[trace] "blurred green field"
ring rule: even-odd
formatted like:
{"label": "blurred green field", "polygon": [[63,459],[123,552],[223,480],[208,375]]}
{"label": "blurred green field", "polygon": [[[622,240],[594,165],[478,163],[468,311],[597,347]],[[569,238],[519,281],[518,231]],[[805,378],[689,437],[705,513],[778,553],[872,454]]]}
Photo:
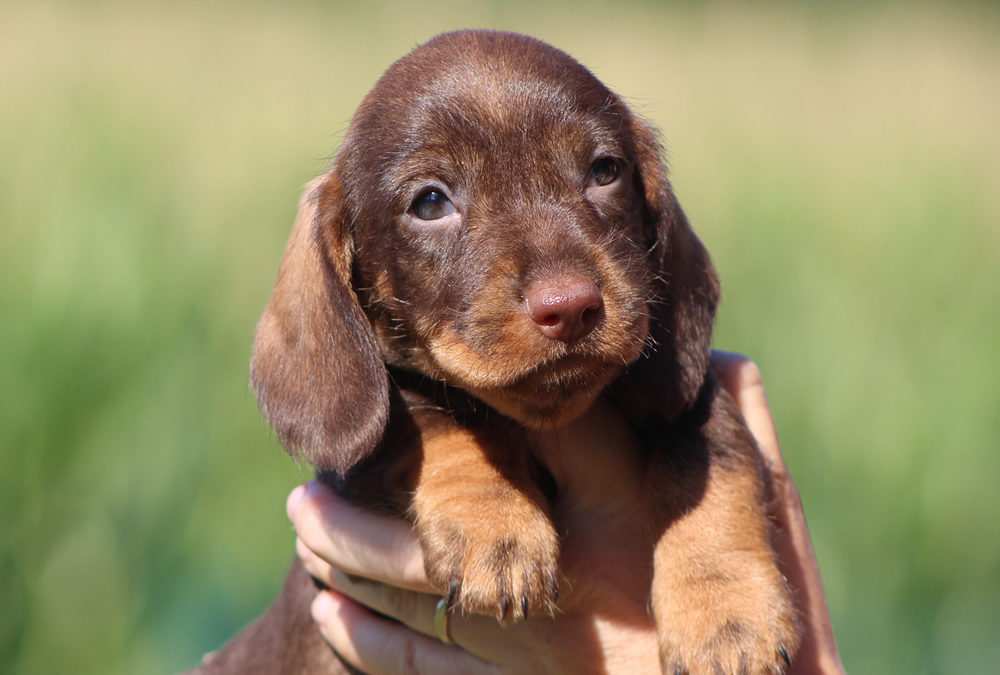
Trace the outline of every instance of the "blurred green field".
{"label": "blurred green field", "polygon": [[987,673],[1000,661],[1000,386],[1000,12],[992,5],[894,3],[766,6],[586,2],[324,3],[67,2],[0,3],[0,581],[0,670],[12,673],[164,673],[190,665],[261,611],[276,592],[293,547],[282,503],[289,489],[309,474],[286,457],[259,418],[246,374],[253,328],[271,288],[302,184],[325,168],[358,101],[386,66],[416,44],[447,28],[487,26],[532,33],[571,52],[665,131],[678,194],[714,257],[725,285],[716,344],[753,355],[764,371],[789,463],[803,493],[845,663],[855,673]]}

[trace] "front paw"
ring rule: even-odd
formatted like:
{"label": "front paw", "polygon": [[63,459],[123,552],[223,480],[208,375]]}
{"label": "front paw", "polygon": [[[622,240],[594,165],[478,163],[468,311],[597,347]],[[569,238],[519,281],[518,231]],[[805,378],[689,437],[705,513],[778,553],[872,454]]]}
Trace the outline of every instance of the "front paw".
{"label": "front paw", "polygon": [[682,587],[654,590],[656,620],[660,638],[661,664],[665,675],[698,675],[702,673],[718,674],[775,675],[787,672],[800,641],[798,626],[790,592],[777,571],[767,564],[759,564],[760,568],[737,566],[738,574],[731,569],[703,569],[705,576],[693,579]]}
{"label": "front paw", "polygon": [[496,615],[499,621],[518,621],[535,612],[554,613],[558,590],[557,573],[558,545],[557,536],[549,518],[542,508],[514,490],[502,498],[490,499],[458,500],[417,522],[428,578],[446,594],[451,605],[465,612]]}

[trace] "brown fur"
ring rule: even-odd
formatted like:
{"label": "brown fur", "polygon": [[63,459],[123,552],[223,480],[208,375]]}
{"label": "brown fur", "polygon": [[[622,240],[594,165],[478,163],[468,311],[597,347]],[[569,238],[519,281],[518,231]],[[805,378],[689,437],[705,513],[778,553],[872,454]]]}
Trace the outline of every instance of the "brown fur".
{"label": "brown fur", "polygon": [[[429,579],[460,608],[510,621],[554,610],[558,601],[559,543],[549,506],[558,487],[531,452],[530,429],[551,429],[575,419],[599,398],[627,422],[637,474],[633,518],[649,524],[652,575],[650,605],[658,628],[664,673],[779,673],[799,643],[791,600],[769,547],[761,470],[754,444],[734,405],[706,370],[719,285],[709,259],[674,196],[654,133],[581,65],[545,43],[513,34],[471,31],[439,36],[390,67],[361,105],[330,171],[307,187],[271,301],[258,328],[251,370],[261,409],[287,449],[317,466],[320,476],[352,500],[410,516],[423,546]],[[309,583],[295,566],[284,594],[266,616],[203,667],[210,672],[314,672],[334,665],[308,622]],[[447,197],[444,210],[428,215],[420,208],[429,189]]]}

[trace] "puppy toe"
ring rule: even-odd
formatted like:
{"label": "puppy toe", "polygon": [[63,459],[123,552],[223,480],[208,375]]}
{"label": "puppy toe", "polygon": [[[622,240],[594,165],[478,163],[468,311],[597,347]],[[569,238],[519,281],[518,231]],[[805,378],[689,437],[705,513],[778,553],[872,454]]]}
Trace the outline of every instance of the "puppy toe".
{"label": "puppy toe", "polygon": [[800,641],[797,619],[789,590],[771,565],[746,562],[736,568],[717,568],[710,576],[711,583],[684,583],[656,595],[662,600],[656,608],[657,624],[660,636],[661,662],[664,673],[737,673],[749,675],[776,675],[787,672]]}
{"label": "puppy toe", "polygon": [[428,577],[438,588],[448,588],[451,604],[465,612],[495,615],[502,622],[519,621],[534,613],[554,613],[558,594],[557,566],[558,542],[554,529],[545,514],[538,511],[526,525],[523,515],[511,522],[493,521],[488,528],[465,522],[442,522],[439,518],[432,526],[422,528],[421,535]]}

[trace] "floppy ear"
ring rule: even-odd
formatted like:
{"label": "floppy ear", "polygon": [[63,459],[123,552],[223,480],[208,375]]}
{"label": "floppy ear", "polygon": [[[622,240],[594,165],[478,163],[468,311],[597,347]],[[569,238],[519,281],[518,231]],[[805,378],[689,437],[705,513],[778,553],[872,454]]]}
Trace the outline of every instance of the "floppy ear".
{"label": "floppy ear", "polygon": [[705,378],[710,356],[712,328],[719,297],[719,283],[707,251],[692,230],[672,190],[656,137],[646,125],[633,118],[632,128],[637,154],[636,188],[644,200],[644,226],[649,249],[648,258],[655,277],[653,299],[648,303],[651,316],[650,330],[653,343],[648,352],[628,369],[623,386],[630,405],[673,419],[693,405]]}
{"label": "floppy ear", "polygon": [[344,473],[373,450],[384,432],[389,411],[388,376],[375,337],[351,285],[351,242],[348,234],[343,200],[344,188],[333,171],[309,184],[300,201],[299,210],[271,298],[257,328],[251,364],[251,379],[261,410],[290,455],[301,456],[320,469]]}

